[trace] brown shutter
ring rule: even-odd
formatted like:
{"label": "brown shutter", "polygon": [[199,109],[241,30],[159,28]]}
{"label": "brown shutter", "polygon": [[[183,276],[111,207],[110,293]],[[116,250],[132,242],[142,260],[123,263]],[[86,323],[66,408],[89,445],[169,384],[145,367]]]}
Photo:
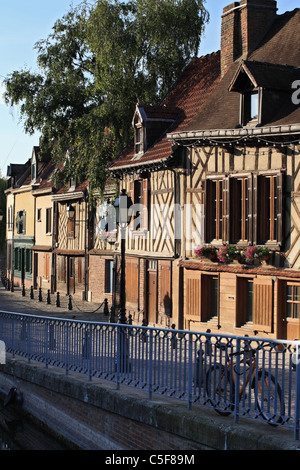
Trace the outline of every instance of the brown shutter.
{"label": "brown shutter", "polygon": [[258,175],[253,175],[252,196],[253,194],[252,201],[252,241],[253,245],[257,245],[258,239]]}
{"label": "brown shutter", "polygon": [[276,199],[277,197],[276,212],[275,217],[277,218],[276,231],[277,244],[281,245],[283,244],[283,193],[284,175],[281,171],[276,178]]}
{"label": "brown shutter", "polygon": [[138,259],[134,259],[126,258],[126,270],[125,268],[126,275],[126,302],[138,304],[139,292],[139,263]]}
{"label": "brown shutter", "polygon": [[82,284],[82,259],[80,258],[78,258],[78,283],[81,284]]}
{"label": "brown shutter", "polygon": [[143,178],[142,197],[142,203],[144,207],[143,206],[142,219],[142,229],[147,230],[148,230],[148,180],[146,177],[144,180]]}
{"label": "brown shutter", "polygon": [[172,265],[170,261],[161,261],[160,264],[160,310],[167,315],[171,316],[172,310]]}
{"label": "brown shutter", "polygon": [[224,244],[228,244],[229,243],[230,221],[230,198],[229,187],[230,183],[228,177],[226,177],[223,181],[223,186],[224,184],[223,191],[223,225],[222,236],[222,240]]}
{"label": "brown shutter", "polygon": [[272,333],[273,319],[273,281],[268,278],[264,279],[260,278],[256,278],[254,281],[254,288],[253,311],[253,329],[255,330],[262,331],[268,333]]}
{"label": "brown shutter", "polygon": [[216,185],[214,181],[210,180],[206,180],[205,185],[205,217],[204,221],[205,237],[205,241],[208,242],[215,238],[214,231],[215,233],[215,211],[216,213],[215,206],[215,189]]}
{"label": "brown shutter", "polygon": [[201,315],[201,273],[197,271],[192,271],[186,270],[185,273],[185,312],[184,316],[186,320],[200,321]]}
{"label": "brown shutter", "polygon": [[253,177],[251,174],[248,178],[248,229],[247,238],[249,243],[253,243],[253,221],[254,217],[253,216],[253,206],[254,208],[253,199]]}

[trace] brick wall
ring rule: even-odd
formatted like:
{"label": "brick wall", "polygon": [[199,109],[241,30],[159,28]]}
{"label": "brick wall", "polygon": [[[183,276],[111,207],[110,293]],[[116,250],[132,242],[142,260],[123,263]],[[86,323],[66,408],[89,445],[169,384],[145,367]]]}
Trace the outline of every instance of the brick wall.
{"label": "brick wall", "polygon": [[221,75],[223,76],[234,61],[243,56],[245,59],[247,55],[267,31],[276,16],[277,6],[277,2],[272,0],[242,0],[239,2],[234,2],[224,8],[223,12],[221,34]]}

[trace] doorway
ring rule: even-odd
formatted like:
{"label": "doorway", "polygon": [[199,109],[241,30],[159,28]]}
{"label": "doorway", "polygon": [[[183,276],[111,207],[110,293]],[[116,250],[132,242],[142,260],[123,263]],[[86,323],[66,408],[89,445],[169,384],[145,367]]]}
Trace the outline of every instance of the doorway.
{"label": "doorway", "polygon": [[157,323],[157,264],[157,260],[149,260],[147,268],[147,290],[146,288],[147,296],[147,313],[148,323]]}
{"label": "doorway", "polygon": [[76,294],[75,293],[75,258],[71,257],[69,257],[68,260],[68,295]]}

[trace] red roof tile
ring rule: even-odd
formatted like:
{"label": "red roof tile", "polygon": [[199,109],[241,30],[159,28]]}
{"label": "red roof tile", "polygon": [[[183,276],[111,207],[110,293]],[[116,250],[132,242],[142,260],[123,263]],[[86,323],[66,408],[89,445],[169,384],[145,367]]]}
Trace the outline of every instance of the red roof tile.
{"label": "red roof tile", "polygon": [[[161,112],[164,107],[164,113],[170,112],[174,118],[174,110],[177,109],[177,119],[155,144],[149,148],[139,160],[133,160],[134,156],[134,146],[132,142],[126,147],[110,166],[112,170],[122,167],[129,167],[133,165],[142,165],[149,162],[167,159],[172,154],[171,144],[167,139],[167,132],[179,131],[187,125],[199,111],[201,107],[219,81],[220,73],[220,54],[217,52],[200,58],[194,59],[187,67],[164,99],[159,107],[152,107],[152,113],[162,118]],[[151,107],[147,107],[147,112],[151,113]]]}

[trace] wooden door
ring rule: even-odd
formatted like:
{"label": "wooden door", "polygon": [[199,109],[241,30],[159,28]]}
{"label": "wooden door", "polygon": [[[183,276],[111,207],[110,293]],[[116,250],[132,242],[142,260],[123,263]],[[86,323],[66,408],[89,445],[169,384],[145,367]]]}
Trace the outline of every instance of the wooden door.
{"label": "wooden door", "polygon": [[39,276],[38,269],[38,253],[34,253],[34,289],[37,289],[39,284],[38,281],[38,274]]}
{"label": "wooden door", "polygon": [[70,257],[68,260],[68,294],[71,295],[75,293],[75,258]]}
{"label": "wooden door", "polygon": [[157,269],[153,269],[149,268],[147,272],[147,306],[148,320],[148,324],[151,323],[156,323],[157,319]]}

